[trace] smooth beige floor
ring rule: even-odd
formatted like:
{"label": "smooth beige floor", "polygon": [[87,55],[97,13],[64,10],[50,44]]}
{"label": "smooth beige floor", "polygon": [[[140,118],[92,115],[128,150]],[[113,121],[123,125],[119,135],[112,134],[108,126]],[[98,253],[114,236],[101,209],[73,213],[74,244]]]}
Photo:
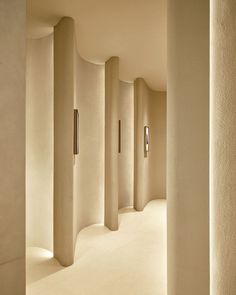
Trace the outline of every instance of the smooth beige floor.
{"label": "smooth beige floor", "polygon": [[120,225],[119,231],[113,233],[103,226],[99,225],[91,226],[81,231],[78,237],[76,253],[76,261],[74,265],[67,268],[60,267],[55,259],[48,257],[49,253],[42,250],[41,258],[36,256],[40,254],[39,249],[31,249],[28,251],[27,274],[27,295],[127,295],[166,295],[166,203],[164,200],[156,200],[150,202],[145,208],[143,212],[137,212],[132,209],[127,208],[120,211],[119,219]]}

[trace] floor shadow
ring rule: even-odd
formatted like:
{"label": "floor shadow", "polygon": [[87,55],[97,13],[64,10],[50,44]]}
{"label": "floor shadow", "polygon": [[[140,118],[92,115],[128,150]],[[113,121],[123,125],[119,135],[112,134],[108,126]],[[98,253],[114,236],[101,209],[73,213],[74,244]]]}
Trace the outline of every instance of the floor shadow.
{"label": "floor shadow", "polygon": [[26,284],[27,286],[33,283],[51,275],[59,271],[64,269],[55,258],[52,257],[52,253],[49,251],[41,248],[33,247],[29,247],[31,248],[27,248],[26,255]]}
{"label": "floor shadow", "polygon": [[119,214],[133,213],[137,213],[137,211],[132,207],[124,207],[126,208],[122,208],[119,210]]}

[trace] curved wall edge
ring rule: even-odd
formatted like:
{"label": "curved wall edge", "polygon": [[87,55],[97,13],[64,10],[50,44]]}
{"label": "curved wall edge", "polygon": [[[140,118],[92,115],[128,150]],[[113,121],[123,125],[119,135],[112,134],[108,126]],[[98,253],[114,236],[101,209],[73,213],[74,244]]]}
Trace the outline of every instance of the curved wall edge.
{"label": "curved wall edge", "polygon": [[74,55],[75,51],[74,28],[74,22],[71,18],[65,17],[55,26],[54,33],[54,255],[62,265],[67,266],[72,264],[74,260],[74,246],[75,242],[74,227],[75,220],[74,211],[73,176],[73,166],[74,162],[73,149],[73,120],[74,98],[74,84],[75,80],[74,73]]}
{"label": "curved wall edge", "polygon": [[105,67],[105,217],[104,222],[107,227],[111,230],[118,230],[118,111],[119,89],[119,57],[112,57],[106,62]]}

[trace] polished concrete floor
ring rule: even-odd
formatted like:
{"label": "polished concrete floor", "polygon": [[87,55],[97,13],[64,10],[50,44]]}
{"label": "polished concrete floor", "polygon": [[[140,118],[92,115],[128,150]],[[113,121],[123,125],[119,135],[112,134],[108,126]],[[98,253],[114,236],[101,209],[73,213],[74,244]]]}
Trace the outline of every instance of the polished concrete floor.
{"label": "polished concrete floor", "polygon": [[66,268],[61,267],[55,259],[53,259],[50,252],[36,248],[31,248],[27,250],[27,295],[166,295],[166,203],[164,200],[153,200],[145,208],[143,212],[137,212],[132,209],[127,208],[121,210],[119,216],[120,226],[119,231],[115,232],[110,231],[102,225],[95,225],[87,228],[80,232],[78,236],[76,254],[76,261],[73,266]]}

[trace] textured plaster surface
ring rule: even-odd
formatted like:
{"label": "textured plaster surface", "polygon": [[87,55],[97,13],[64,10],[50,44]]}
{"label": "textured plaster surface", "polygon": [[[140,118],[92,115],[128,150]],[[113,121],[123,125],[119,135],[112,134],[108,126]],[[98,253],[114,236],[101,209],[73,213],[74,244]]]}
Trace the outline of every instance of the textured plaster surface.
{"label": "textured plaster surface", "polygon": [[216,295],[220,295],[224,294],[231,295],[236,294],[236,222],[236,184],[235,180],[236,168],[236,101],[235,97],[236,93],[236,85],[235,81],[236,73],[236,57],[235,53],[236,39],[235,33],[236,29],[235,12],[236,14],[236,2],[232,0],[222,1],[211,1],[211,126],[211,181],[210,208],[211,216],[210,220],[211,240],[211,294]]}
{"label": "textured plaster surface", "polygon": [[25,277],[24,267],[25,245],[25,65],[26,61],[25,57],[26,53],[25,39],[26,35],[25,29],[26,9],[24,0],[1,0],[0,3],[0,104],[0,293],[6,295],[24,295]]}
{"label": "textured plaster surface", "polygon": [[202,0],[197,1],[193,0],[168,0],[168,53],[167,126],[167,204],[168,250],[168,295],[209,295],[209,5],[208,1]]}

